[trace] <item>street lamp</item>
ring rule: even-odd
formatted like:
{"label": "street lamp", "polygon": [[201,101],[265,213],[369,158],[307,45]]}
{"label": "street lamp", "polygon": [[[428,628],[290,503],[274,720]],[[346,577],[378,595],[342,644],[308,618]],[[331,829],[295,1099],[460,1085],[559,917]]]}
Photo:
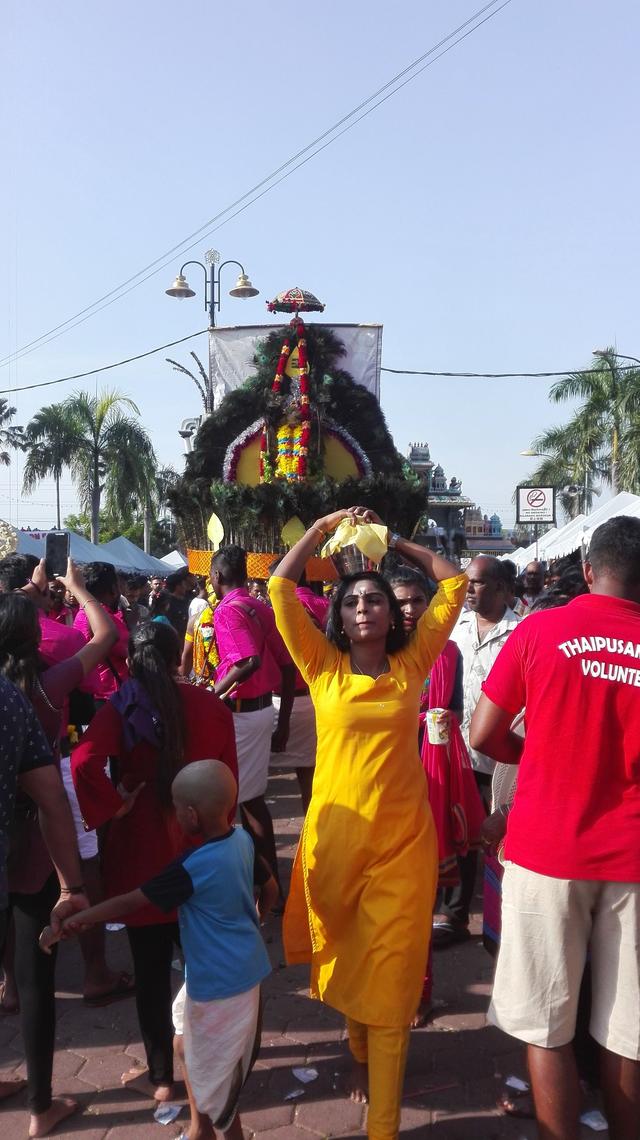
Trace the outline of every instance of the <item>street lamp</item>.
{"label": "street lamp", "polygon": [[602,349],[592,349],[592,355],[605,359],[608,357],[614,357],[617,359],[624,359],[632,361],[635,363],[640,365],[640,359],[634,357],[626,354],[621,354],[610,350]]}
{"label": "street lamp", "polygon": [[[171,287],[164,292],[171,297],[182,299],[197,296],[184,275],[185,268],[190,265],[197,265],[202,269],[204,276],[204,304],[209,316],[209,332],[215,329],[215,313],[220,311],[221,299],[221,271],[227,265],[233,264],[239,268],[240,272],[235,285],[229,292],[230,296],[242,299],[247,299],[258,295],[259,291],[252,283],[240,262],[230,259],[220,263],[220,253],[216,250],[210,250],[205,253],[206,265],[196,260],[190,260],[183,264]],[[210,337],[209,366],[206,378],[205,415],[210,415],[214,408],[214,390],[212,368],[211,338]],[[200,420],[190,419],[184,421],[179,433],[185,442],[186,452],[192,451],[192,438],[200,425]],[[178,366],[180,370],[190,376],[202,391],[199,381],[185,368]]]}
{"label": "street lamp", "polygon": [[215,328],[215,313],[220,311],[221,298],[220,279],[222,269],[231,263],[241,269],[235,285],[229,292],[229,295],[241,299],[247,299],[258,295],[259,291],[253,285],[240,262],[230,259],[220,263],[220,253],[216,250],[209,250],[205,255],[206,267],[201,261],[191,260],[183,264],[171,287],[165,291],[167,295],[177,298],[190,298],[196,295],[184,275],[185,268],[190,265],[197,265],[203,270],[205,281],[204,297],[205,309],[209,315],[209,329]]}

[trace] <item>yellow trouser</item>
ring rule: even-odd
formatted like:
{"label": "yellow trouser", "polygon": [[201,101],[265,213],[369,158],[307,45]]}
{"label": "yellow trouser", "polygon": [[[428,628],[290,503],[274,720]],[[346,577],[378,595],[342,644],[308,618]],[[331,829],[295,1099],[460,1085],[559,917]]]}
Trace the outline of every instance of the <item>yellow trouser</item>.
{"label": "yellow trouser", "polygon": [[410,1033],[410,1028],[368,1026],[347,1017],[347,1026],[350,1050],[356,1062],[368,1065],[369,1090],[369,1105],[367,1126],[368,1140],[396,1140],[399,1129],[402,1091],[406,1059]]}

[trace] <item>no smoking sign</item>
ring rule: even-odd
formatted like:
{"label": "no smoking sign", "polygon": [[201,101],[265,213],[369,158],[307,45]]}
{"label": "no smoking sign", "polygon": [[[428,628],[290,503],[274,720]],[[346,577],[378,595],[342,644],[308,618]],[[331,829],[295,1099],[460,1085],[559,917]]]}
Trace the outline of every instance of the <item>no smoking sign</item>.
{"label": "no smoking sign", "polygon": [[517,523],[553,523],[555,519],[555,488],[551,487],[522,487],[517,488]]}

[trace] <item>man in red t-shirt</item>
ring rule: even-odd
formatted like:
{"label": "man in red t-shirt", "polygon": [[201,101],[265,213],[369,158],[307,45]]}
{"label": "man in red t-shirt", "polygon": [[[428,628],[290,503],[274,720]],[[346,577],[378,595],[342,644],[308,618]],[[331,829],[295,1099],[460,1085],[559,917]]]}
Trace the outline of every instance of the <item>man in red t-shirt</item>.
{"label": "man in red t-shirt", "polygon": [[[487,679],[471,727],[471,743],[498,761],[520,764],[516,799],[508,818],[503,889],[502,938],[489,1017],[498,1026],[526,1043],[540,1137],[578,1140],[581,1091],[572,1047],[580,982],[590,946],[592,974],[591,1034],[602,1048],[602,1084],[610,1136],[616,1140],[638,1140],[640,1133],[640,688],[640,519],[620,516],[595,530],[584,572],[590,591],[562,608],[531,615],[510,636]],[[510,731],[511,719],[525,705],[525,741]]]}

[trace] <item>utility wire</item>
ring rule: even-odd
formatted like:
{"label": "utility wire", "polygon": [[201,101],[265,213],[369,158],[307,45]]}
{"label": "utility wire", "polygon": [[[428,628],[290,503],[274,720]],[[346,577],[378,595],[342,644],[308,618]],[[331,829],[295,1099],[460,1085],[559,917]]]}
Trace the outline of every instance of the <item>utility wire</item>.
{"label": "utility wire", "polygon": [[[536,372],[495,372],[491,373],[438,371],[401,369],[382,366],[380,371],[396,375],[453,378],[485,378],[489,379],[512,378],[553,378],[571,375],[592,375],[595,369],[571,369],[560,371]],[[60,384],[68,381],[82,379],[135,362],[204,334],[209,330],[205,329],[147,351],[113,363],[83,372],[15,388],[0,389],[0,394],[8,394]],[[638,366],[628,365],[619,368],[618,372],[638,371]]]}
{"label": "utility wire", "polygon": [[132,357],[87,371],[62,377],[58,379],[40,382],[24,386],[5,389],[0,389],[0,394],[9,394],[54,385],[73,380],[77,380],[120,367],[130,363],[144,358],[163,350],[185,342],[203,334],[206,330],[200,331]]}
{"label": "utility wire", "polygon": [[23,346],[0,361],[0,367],[4,367],[88,319],[119,299],[162,270],[179,251],[187,253],[202,240],[237,216],[330,145],[452,49],[513,1],[503,0],[497,8],[498,0],[490,1],[410,64],[365,100],[244,194],[183,240],[122,283],[76,314]]}
{"label": "utility wire", "polygon": [[[400,375],[457,378],[551,378],[569,375],[590,375],[598,369],[571,369],[562,371],[542,372],[512,372],[490,373],[436,371],[399,369],[382,366],[381,371]],[[631,371],[638,371],[638,366],[628,365],[617,369],[618,372]]]}

